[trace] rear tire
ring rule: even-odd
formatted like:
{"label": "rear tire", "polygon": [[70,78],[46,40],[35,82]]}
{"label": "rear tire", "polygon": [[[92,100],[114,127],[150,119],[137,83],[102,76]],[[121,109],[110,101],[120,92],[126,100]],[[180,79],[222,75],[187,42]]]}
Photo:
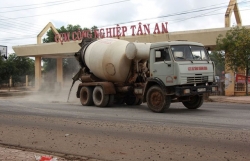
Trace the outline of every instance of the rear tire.
{"label": "rear tire", "polygon": [[99,107],[103,107],[107,106],[107,105],[109,102],[109,96],[108,94],[104,94],[103,88],[101,86],[97,86],[94,88],[93,95],[93,101],[95,105],[95,106]]}
{"label": "rear tire", "polygon": [[165,110],[169,108],[171,101],[170,96],[165,96],[163,92],[159,86],[152,86],[152,88],[151,86],[147,92],[146,98],[147,100],[147,104],[150,110],[152,110],[154,112],[160,113],[165,112]]}
{"label": "rear tire", "polygon": [[90,106],[94,104],[92,94],[93,96],[93,89],[90,87],[85,87],[85,86],[81,88],[80,93],[80,101],[83,106]]}
{"label": "rear tire", "polygon": [[109,100],[107,106],[108,107],[112,106],[114,103],[114,95],[112,94],[109,95]]}
{"label": "rear tire", "polygon": [[200,107],[203,103],[204,99],[203,96],[200,96],[196,95],[192,97],[191,96],[190,101],[186,102],[182,102],[185,107],[189,109],[196,109]]}

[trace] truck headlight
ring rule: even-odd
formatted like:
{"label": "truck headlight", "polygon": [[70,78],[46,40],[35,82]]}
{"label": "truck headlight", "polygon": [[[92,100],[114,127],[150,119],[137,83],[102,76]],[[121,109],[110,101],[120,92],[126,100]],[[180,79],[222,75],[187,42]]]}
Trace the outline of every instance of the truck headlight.
{"label": "truck headlight", "polygon": [[185,94],[189,94],[190,93],[190,89],[184,89],[183,92]]}

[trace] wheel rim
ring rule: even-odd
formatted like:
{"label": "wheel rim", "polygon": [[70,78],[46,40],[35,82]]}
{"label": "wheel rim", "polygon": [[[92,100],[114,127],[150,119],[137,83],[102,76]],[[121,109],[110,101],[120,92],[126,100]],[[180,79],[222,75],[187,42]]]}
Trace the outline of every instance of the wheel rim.
{"label": "wheel rim", "polygon": [[95,93],[95,97],[98,102],[100,102],[102,99],[102,95],[100,91],[98,91]]}
{"label": "wheel rim", "polygon": [[89,106],[93,105],[93,101],[92,96],[93,90],[89,87],[82,87],[80,93],[80,101],[83,106]]}
{"label": "wheel rim", "polygon": [[153,91],[151,95],[150,96],[150,101],[152,105],[155,109],[161,109],[163,105],[164,101],[162,94],[158,91]]}
{"label": "wheel rim", "polygon": [[97,86],[94,88],[93,95],[93,101],[95,105],[95,106],[100,107],[106,107],[108,105],[109,101],[110,98],[108,94],[104,94],[104,92],[101,86]]}
{"label": "wheel rim", "polygon": [[200,99],[198,97],[200,96],[193,96],[195,97],[191,97],[190,100],[190,104],[192,104],[196,102],[198,100],[196,99]]}

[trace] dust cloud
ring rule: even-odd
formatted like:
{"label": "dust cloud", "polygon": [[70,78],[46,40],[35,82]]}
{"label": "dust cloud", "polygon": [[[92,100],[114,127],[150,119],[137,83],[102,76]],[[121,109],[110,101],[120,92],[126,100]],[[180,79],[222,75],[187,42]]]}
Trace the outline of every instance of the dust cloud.
{"label": "dust cloud", "polygon": [[79,85],[80,81],[75,82],[74,86],[72,88],[68,102],[67,102],[68,96],[72,82],[68,81],[63,83],[62,87],[60,87],[61,85],[57,83],[49,84],[43,84],[41,88],[37,91],[31,91],[26,95],[24,97],[25,100],[28,101],[43,103],[70,103],[70,104],[75,103],[80,103],[79,97],[78,99],[76,96],[76,91],[77,93],[78,83]]}

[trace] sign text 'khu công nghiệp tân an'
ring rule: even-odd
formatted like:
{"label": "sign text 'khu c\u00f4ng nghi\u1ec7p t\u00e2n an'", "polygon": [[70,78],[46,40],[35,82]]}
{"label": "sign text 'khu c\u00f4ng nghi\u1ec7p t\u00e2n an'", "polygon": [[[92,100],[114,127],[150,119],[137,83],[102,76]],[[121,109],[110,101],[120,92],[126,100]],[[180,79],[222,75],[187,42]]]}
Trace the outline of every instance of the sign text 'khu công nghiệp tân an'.
{"label": "sign text 'khu c\u00f4ng nghi\u1ec7p t\u00e2n an'", "polygon": [[56,34],[54,38],[55,38],[55,42],[62,42],[82,40],[84,38],[114,38],[116,37],[117,38],[128,35],[127,34],[128,30],[129,29],[132,36],[138,35],[142,35],[157,34],[168,33],[167,25],[168,23],[166,22],[164,23],[156,23],[153,27],[153,32],[151,32],[150,28],[150,24],[144,24],[138,23],[138,25],[132,25],[128,28],[127,26],[123,26],[117,25],[114,27],[108,28],[104,28],[92,30],[84,30],[78,29],[78,31],[71,32],[67,32]]}

